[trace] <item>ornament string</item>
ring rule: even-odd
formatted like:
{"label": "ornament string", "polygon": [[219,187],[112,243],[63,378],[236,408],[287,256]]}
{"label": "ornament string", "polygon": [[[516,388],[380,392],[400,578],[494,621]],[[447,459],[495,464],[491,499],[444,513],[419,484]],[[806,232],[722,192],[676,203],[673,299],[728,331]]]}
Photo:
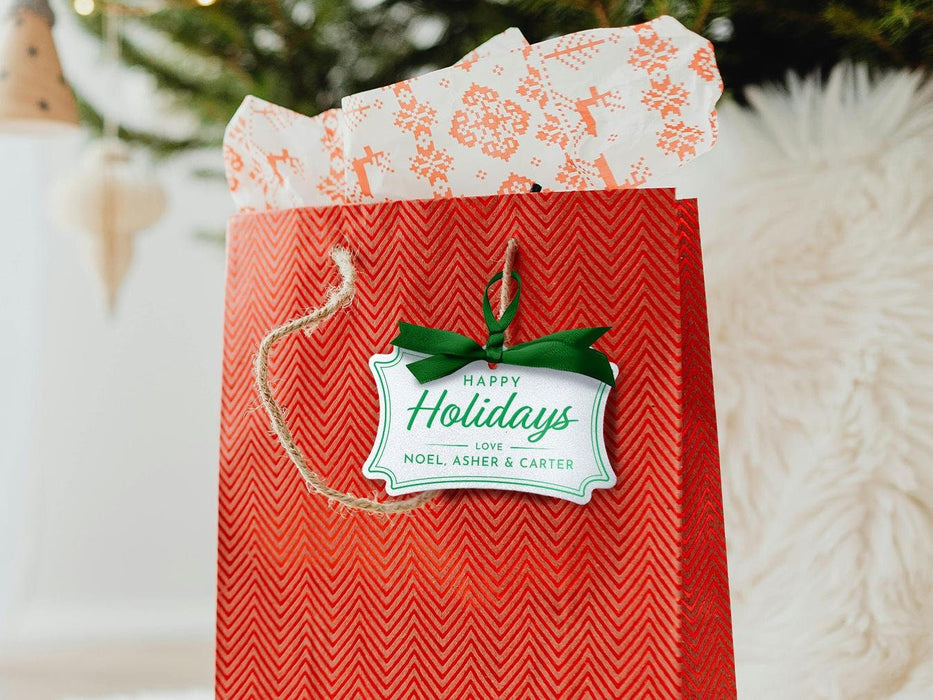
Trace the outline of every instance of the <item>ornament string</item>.
{"label": "ornament string", "polygon": [[[111,74],[112,84],[119,93],[120,81],[120,63],[121,53],[120,36],[122,17],[120,13],[113,11],[111,4],[107,3],[104,8],[102,15],[103,31],[105,42],[105,60]],[[103,128],[103,134],[106,139],[118,139],[119,125],[117,121],[108,110],[102,110]]]}
{"label": "ornament string", "polygon": [[[422,506],[437,496],[440,491],[427,491],[402,499],[378,500],[362,497],[335,489],[327,484],[309,464],[302,450],[297,444],[287,423],[284,409],[276,399],[272,389],[269,368],[271,352],[279,341],[298,331],[311,335],[320,324],[333,316],[352,302],[356,289],[357,274],[351,251],[340,246],[331,248],[331,257],[341,276],[341,283],[330,290],[326,301],[322,306],[271,330],[261,341],[254,365],[257,389],[263,406],[268,415],[273,430],[289,458],[298,470],[309,490],[347,507],[376,514],[393,514],[409,512]],[[517,240],[513,238],[507,242],[504,255],[499,308],[500,319],[506,312],[510,302],[510,289],[506,281],[511,279],[518,247]]]}

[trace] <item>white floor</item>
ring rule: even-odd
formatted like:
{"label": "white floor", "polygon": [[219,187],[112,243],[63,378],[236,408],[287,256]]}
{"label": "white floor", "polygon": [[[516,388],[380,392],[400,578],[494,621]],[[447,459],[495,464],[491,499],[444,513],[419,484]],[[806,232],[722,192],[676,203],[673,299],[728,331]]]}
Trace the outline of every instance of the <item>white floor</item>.
{"label": "white floor", "polygon": [[[93,698],[110,695],[135,694],[145,690],[162,691],[213,687],[214,662],[212,642],[188,641],[127,644],[94,647],[62,648],[54,652],[13,654],[0,660],[0,700],[63,700],[67,698]],[[179,696],[187,698],[212,697],[202,691]]]}

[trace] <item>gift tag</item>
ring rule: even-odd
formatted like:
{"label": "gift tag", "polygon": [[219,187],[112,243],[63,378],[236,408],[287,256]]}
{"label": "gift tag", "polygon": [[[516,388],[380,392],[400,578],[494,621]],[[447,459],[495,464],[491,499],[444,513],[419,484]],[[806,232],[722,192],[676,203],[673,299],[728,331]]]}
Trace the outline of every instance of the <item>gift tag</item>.
{"label": "gift tag", "polygon": [[494,488],[555,496],[583,504],[589,501],[593,489],[613,487],[616,479],[604,446],[603,423],[607,398],[619,369],[591,345],[610,329],[606,326],[562,330],[506,348],[506,333],[518,310],[522,287],[521,276],[512,269],[508,274],[518,285],[513,298],[497,319],[492,312],[489,297],[491,286],[503,279],[503,272],[494,275],[482,295],[482,313],[489,333],[484,345],[456,332],[400,322],[393,354],[372,356],[369,363],[379,392],[380,418],[375,444],[363,467],[366,477],[384,480],[389,495],[448,488]]}
{"label": "gift tag", "polygon": [[421,384],[406,365],[429,357],[425,354],[397,347],[393,353],[373,356],[369,362],[377,383],[380,405],[380,419],[375,444],[363,468],[367,478],[385,480],[388,494],[399,495],[434,489],[467,488],[502,489],[554,496],[585,505],[595,488],[610,488],[617,482],[604,445],[603,426],[606,401],[612,386],[591,377],[561,370],[500,364],[493,370],[484,361],[474,362],[447,376]]}

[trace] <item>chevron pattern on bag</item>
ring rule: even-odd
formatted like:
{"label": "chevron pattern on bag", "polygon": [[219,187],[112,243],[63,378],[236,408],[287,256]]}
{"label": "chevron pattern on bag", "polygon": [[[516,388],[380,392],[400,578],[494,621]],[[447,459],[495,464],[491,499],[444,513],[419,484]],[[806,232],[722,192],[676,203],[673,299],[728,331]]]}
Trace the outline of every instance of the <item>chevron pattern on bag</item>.
{"label": "chevron pattern on bag", "polygon": [[[217,698],[729,698],[735,695],[727,576],[705,305],[695,204],[677,201],[671,190],[632,190],[433,200],[272,212],[236,216],[229,225],[221,432],[217,653]],[[620,481],[612,490],[597,491],[586,506],[540,496],[488,490],[449,491],[410,515],[382,517],[337,508],[306,489],[269,427],[253,387],[252,359],[266,331],[319,305],[337,276],[327,253],[335,242],[353,249],[359,277],[354,303],[308,336],[294,335],[275,348],[271,370],[274,386],[298,442],[321,475],[336,488],[366,496],[382,491],[360,473],[376,430],[379,399],[366,362],[372,354],[387,351],[400,319],[484,338],[479,302],[485,282],[499,268],[505,240],[519,237],[523,294],[512,343],[570,327],[612,325],[597,346],[622,368],[607,408],[606,445]]]}
{"label": "chevron pattern on bag", "polygon": [[[735,695],[731,618],[721,610],[719,601],[708,595],[709,590],[728,590],[728,584],[717,434],[705,292],[696,200],[678,201],[679,219],[683,365],[685,369],[683,380],[682,484],[684,508],[681,562],[683,599],[681,603],[684,668],[693,670],[685,676],[685,696],[699,698],[726,697]],[[708,659],[729,659],[730,663],[704,667]]]}

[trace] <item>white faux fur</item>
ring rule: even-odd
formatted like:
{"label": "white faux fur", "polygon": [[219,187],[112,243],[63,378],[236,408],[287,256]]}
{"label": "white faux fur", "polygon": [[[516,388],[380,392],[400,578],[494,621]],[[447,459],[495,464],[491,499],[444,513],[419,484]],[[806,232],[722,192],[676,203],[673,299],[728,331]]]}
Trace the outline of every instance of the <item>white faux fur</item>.
{"label": "white faux fur", "polygon": [[928,602],[933,592],[933,131],[933,86],[917,74],[895,73],[872,81],[866,69],[841,66],[826,81],[790,79],[786,89],[756,89],[749,93],[752,111],[726,104],[721,111],[721,143],[684,172],[682,192],[699,194],[709,303],[740,697],[760,699],[813,698],[933,698],[933,607]]}
{"label": "white faux fur", "polygon": [[[681,193],[700,195],[719,422],[740,698],[755,700],[933,698],[933,604],[933,395],[933,87],[916,75],[897,73],[872,81],[863,68],[838,67],[827,81],[790,79],[787,88],[751,91],[752,111],[726,104],[721,111],[721,144],[682,172]],[[170,700],[168,695],[150,695],[135,700]],[[176,699],[201,700],[196,693]]]}

